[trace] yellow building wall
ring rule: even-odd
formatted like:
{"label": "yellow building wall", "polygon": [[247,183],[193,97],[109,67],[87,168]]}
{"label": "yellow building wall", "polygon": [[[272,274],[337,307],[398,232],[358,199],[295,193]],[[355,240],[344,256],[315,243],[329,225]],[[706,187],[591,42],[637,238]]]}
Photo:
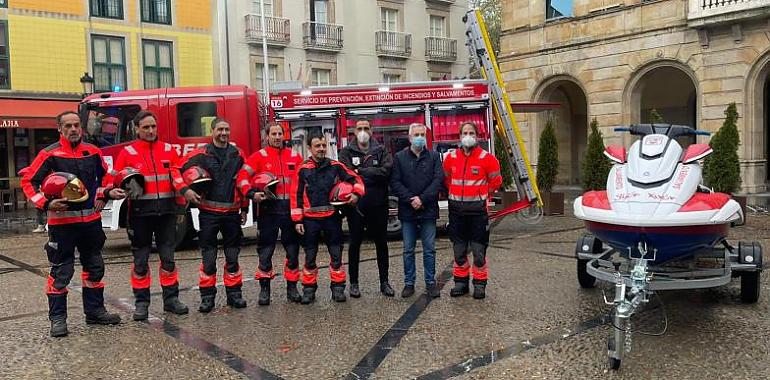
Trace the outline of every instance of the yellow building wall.
{"label": "yellow building wall", "polygon": [[212,43],[210,35],[187,34],[180,37],[180,41],[178,51],[179,62],[178,66],[179,72],[177,86],[186,86],[213,85],[213,68]]}
{"label": "yellow building wall", "polygon": [[87,0],[84,4],[84,0],[14,0],[7,2],[10,9],[21,9],[41,11],[62,13],[76,15],[83,15],[87,10]]}
{"label": "yellow building wall", "polygon": [[184,27],[205,29],[207,30],[211,28],[212,19],[211,8],[211,0],[185,0],[183,5],[181,1],[176,1],[176,15],[175,20],[180,24],[177,26]]}

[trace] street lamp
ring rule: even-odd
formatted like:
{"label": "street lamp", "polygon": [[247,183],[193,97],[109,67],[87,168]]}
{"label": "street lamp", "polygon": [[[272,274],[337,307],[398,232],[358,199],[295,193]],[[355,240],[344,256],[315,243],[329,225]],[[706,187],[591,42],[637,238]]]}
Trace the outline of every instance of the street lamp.
{"label": "street lamp", "polygon": [[80,83],[82,84],[83,88],[83,98],[93,93],[94,86],[94,82],[95,82],[94,78],[89,75],[86,71],[83,76],[80,79]]}

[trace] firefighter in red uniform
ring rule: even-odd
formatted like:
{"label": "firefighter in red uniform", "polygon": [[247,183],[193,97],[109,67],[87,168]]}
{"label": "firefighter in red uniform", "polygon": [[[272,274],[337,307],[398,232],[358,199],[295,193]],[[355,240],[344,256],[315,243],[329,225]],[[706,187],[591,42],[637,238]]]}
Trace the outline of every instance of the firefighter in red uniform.
{"label": "firefighter in red uniform", "polygon": [[[102,159],[101,151],[96,147],[81,141],[83,132],[78,115],[74,112],[66,111],[56,117],[60,139],[40,152],[22,178],[21,183],[26,196],[38,209],[47,210],[49,230],[49,240],[44,248],[51,266],[46,289],[49,303],[49,318],[51,322],[50,336],[59,337],[67,335],[67,287],[74,273],[75,251],[77,247],[82,267],[82,286],[83,306],[86,324],[116,324],[120,322],[120,316],[106,312],[104,305],[104,284],[102,280],[104,273],[102,250],[106,237],[102,229],[100,211],[108,199],[122,199],[126,194],[120,189],[114,189],[110,186],[100,187],[108,169]],[[81,190],[80,202],[74,204],[74,199],[57,194],[53,198],[44,194],[50,184],[47,178],[52,172],[65,172],[54,176],[56,180],[63,180]]]}
{"label": "firefighter in red uniform", "polygon": [[[477,135],[478,129],[474,123],[466,122],[460,126],[461,147],[449,152],[444,160],[445,184],[448,190],[449,210],[449,236],[453,244],[454,258],[454,277],[455,285],[449,296],[456,297],[469,293],[469,277],[472,272],[474,288],[473,298],[484,299],[488,275],[487,271],[486,252],[489,239],[487,206],[488,196],[502,185],[499,162],[494,156],[478,146]],[[473,255],[472,271],[467,252],[469,248]]]}
{"label": "firefighter in red uniform", "polygon": [[128,189],[128,233],[132,244],[133,262],[131,273],[131,284],[135,298],[135,309],[133,320],[147,320],[150,301],[151,272],[148,262],[154,235],[160,259],[159,278],[163,294],[164,310],[176,314],[188,314],[188,307],[179,301],[178,271],[175,266],[174,254],[176,239],[176,218],[177,210],[176,193],[172,181],[181,181],[180,177],[173,177],[171,169],[180,160],[177,152],[170,144],[158,140],[157,118],[149,111],[144,110],[139,112],[133,119],[138,139],[123,149],[118,155],[112,170],[119,171],[128,167],[138,170],[144,178],[144,189]]}
{"label": "firefighter in red uniform", "polygon": [[200,312],[207,313],[214,309],[216,293],[216,279],[217,233],[222,232],[225,263],[223,276],[228,305],[237,308],[247,307],[246,301],[242,297],[242,274],[238,261],[242,236],[241,224],[245,223],[248,212],[248,200],[244,198],[236,185],[236,177],[245,162],[244,154],[240,149],[230,143],[230,124],[222,118],[216,118],[211,122],[213,142],[191,152],[185,158],[183,164],[174,170],[180,174],[192,167],[196,166],[208,171],[212,179],[210,186],[204,194],[200,194],[182,182],[177,187],[188,201],[197,205],[200,210],[199,219],[200,223],[199,240],[202,256],[202,262],[199,272],[199,285],[201,296]]}
{"label": "firefighter in red uniform", "polygon": [[[287,300],[298,303],[301,299],[297,289],[299,278],[299,240],[290,216],[290,196],[293,178],[302,162],[302,156],[292,149],[284,147],[283,129],[280,124],[274,123],[268,126],[268,146],[252,154],[248,159],[239,174],[238,181],[241,193],[259,203],[257,225],[259,230],[257,248],[259,263],[255,276],[260,284],[259,305],[268,305],[270,301],[270,282],[275,276],[272,265],[272,258],[280,230],[282,244],[286,252],[286,257],[283,274],[287,284]],[[254,176],[264,174],[275,176],[278,182],[273,192],[269,193],[252,187],[251,180]]]}
{"label": "firefighter in red uniform", "polygon": [[309,134],[306,139],[312,156],[303,162],[293,180],[297,189],[291,193],[291,216],[298,234],[304,235],[305,264],[302,273],[303,295],[300,303],[309,304],[314,301],[317,284],[318,269],[316,265],[316,257],[322,232],[330,255],[330,269],[332,300],[343,303],[346,299],[344,292],[346,276],[342,263],[342,245],[343,245],[341,216],[330,202],[330,193],[340,180],[354,185],[347,201],[349,205],[355,204],[360,197],[364,195],[364,184],[360,177],[338,161],[326,158],[327,141],[322,134]]}

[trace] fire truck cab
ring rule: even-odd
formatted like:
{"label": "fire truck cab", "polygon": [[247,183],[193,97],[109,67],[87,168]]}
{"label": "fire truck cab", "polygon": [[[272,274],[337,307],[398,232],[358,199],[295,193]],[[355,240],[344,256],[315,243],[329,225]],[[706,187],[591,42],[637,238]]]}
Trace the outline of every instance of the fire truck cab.
{"label": "fire truck cab", "polygon": [[[131,91],[98,93],[85,98],[79,108],[80,119],[85,128],[84,139],[102,149],[105,161],[110,169],[119,152],[136,138],[132,119],[141,110],[149,110],[157,116],[158,138],[173,145],[181,156],[211,141],[211,121],[216,117],[224,117],[231,124],[231,141],[248,154],[261,148],[258,97],[255,91],[245,86],[213,86],[209,87],[170,88]],[[109,202],[102,214],[103,227],[113,230],[126,226],[126,208],[123,200]],[[180,215],[177,232],[178,242],[189,239],[198,228],[197,209],[191,209]],[[249,214],[247,227],[251,225],[252,218]]]}
{"label": "fire truck cab", "polygon": [[[384,145],[392,155],[409,146],[408,131],[410,123],[419,123],[427,126],[428,148],[445,153],[459,144],[459,127],[462,122],[471,121],[479,127],[479,145],[490,152],[494,147],[491,130],[492,118],[487,81],[480,80],[456,80],[449,81],[313,87],[308,89],[280,90],[272,92],[270,98],[270,117],[283,125],[295,150],[308,157],[305,138],[311,130],[323,133],[329,146],[327,151],[330,158],[337,159],[338,150],[345,146],[353,139],[356,120],[366,119],[371,122],[374,138]],[[400,237],[401,227],[397,217],[397,200],[391,196],[388,235]],[[440,208],[446,211],[447,201],[440,201]]]}

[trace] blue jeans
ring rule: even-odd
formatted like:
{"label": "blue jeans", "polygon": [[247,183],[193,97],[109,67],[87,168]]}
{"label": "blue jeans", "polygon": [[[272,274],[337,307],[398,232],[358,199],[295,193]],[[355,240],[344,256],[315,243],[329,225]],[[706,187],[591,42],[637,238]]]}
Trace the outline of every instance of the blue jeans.
{"label": "blue jeans", "polygon": [[435,250],[436,220],[402,220],[402,232],[404,247],[403,255],[404,259],[404,265],[405,285],[414,285],[416,275],[415,250],[417,235],[419,229],[419,236],[422,242],[424,275],[426,285],[435,284]]}

